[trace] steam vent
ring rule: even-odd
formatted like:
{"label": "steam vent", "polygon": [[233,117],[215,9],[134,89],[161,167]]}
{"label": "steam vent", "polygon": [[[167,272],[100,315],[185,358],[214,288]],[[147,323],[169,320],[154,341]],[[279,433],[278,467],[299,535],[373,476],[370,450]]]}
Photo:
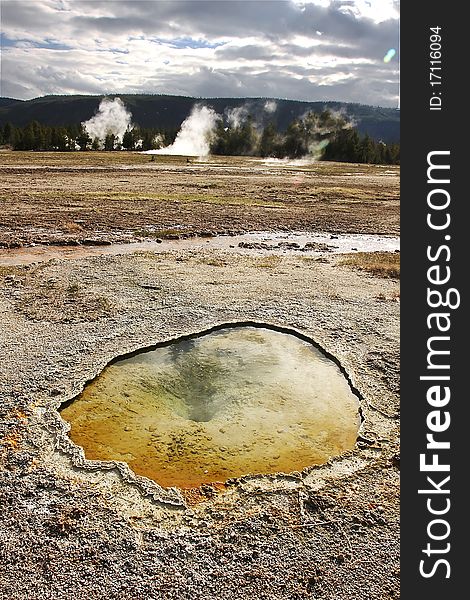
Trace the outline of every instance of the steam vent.
{"label": "steam vent", "polygon": [[263,327],[238,326],[224,328],[191,338],[181,339],[110,363],[94,381],[87,385],[82,393],[62,408],[62,417],[71,424],[70,438],[83,448],[87,459],[126,461],[135,473],[151,478],[161,485],[187,488],[249,474],[289,472],[311,465],[320,464],[354,446],[359,426],[358,399],[338,366],[312,344],[294,335]]}

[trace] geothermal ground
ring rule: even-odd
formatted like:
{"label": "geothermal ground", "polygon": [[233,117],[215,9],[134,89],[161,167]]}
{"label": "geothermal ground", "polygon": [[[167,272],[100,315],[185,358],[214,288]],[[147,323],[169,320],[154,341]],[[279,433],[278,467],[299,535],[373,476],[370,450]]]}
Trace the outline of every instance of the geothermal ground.
{"label": "geothermal ground", "polygon": [[[399,597],[399,355],[399,283],[385,270],[362,270],[367,255],[340,252],[335,246],[347,236],[369,235],[370,252],[376,239],[396,244],[399,224],[399,173],[396,167],[323,163],[307,164],[266,163],[253,159],[184,159],[124,153],[1,153],[0,262],[2,327],[0,349],[1,462],[0,597],[16,600],[102,599],[137,600],[200,598],[211,599],[276,599],[381,600]],[[360,397],[362,422],[354,448],[322,465],[295,472],[253,475],[187,488],[163,488],[150,479],[134,475],[125,462],[91,461],[68,438],[68,427],[56,409],[73,397],[115,357],[169,339],[240,321],[287,328],[313,340],[338,360]],[[261,239],[245,247],[226,234],[247,235],[262,231]],[[321,233],[327,243],[305,245]],[[284,244],[269,239],[282,234]],[[238,243],[213,243],[220,238]]]}

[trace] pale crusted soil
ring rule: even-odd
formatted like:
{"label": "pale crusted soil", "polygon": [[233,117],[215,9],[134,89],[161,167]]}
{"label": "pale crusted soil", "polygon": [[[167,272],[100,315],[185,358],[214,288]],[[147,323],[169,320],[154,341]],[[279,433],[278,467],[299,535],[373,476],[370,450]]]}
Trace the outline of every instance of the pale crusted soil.
{"label": "pale crusted soil", "polygon": [[[338,265],[340,257],[327,256],[324,262],[307,257],[242,256],[214,250],[99,257],[6,268],[1,271],[0,395],[1,427],[0,598],[15,600],[241,598],[286,599],[379,600],[399,597],[398,413],[399,319],[398,282],[381,279]],[[235,321],[254,321],[292,328],[309,336],[338,358],[362,396],[363,423],[356,449],[322,467],[305,469],[302,473],[241,478],[221,492],[209,487],[185,497],[177,490],[163,490],[148,480],[134,477],[124,465],[89,463],[67,439],[66,428],[55,408],[76,394],[111,358],[161,340]]]}

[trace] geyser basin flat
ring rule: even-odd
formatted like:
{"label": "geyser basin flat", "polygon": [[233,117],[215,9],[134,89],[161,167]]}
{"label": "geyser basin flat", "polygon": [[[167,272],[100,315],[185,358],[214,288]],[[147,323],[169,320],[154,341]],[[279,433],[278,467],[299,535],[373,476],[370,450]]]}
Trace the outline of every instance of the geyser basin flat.
{"label": "geyser basin flat", "polygon": [[183,339],[113,362],[72,401],[61,410],[62,417],[71,424],[70,438],[83,448],[87,459],[126,461],[135,473],[149,477],[161,485],[186,488],[248,474],[290,472],[315,464],[320,464],[354,446],[359,426],[358,399],[339,367],[312,344],[294,335],[263,327],[238,326],[225,328],[187,339]]}

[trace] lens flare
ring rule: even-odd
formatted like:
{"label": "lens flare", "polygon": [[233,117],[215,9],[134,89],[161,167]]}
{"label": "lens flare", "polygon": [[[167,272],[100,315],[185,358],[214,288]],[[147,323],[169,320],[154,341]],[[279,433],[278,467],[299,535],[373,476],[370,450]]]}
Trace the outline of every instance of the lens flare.
{"label": "lens flare", "polygon": [[393,58],[396,54],[396,50],[394,48],[390,48],[384,57],[383,59],[384,63],[389,63]]}

